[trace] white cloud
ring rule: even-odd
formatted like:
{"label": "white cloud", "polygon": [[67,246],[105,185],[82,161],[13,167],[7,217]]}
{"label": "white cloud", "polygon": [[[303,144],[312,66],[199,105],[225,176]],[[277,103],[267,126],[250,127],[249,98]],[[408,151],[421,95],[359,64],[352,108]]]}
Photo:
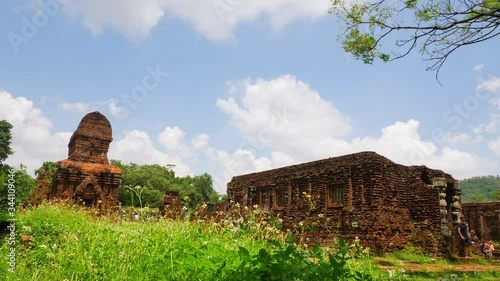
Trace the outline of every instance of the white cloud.
{"label": "white cloud", "polygon": [[65,102],[58,106],[61,108],[61,109],[81,114],[85,114],[94,111],[102,110],[104,107],[108,111],[111,116],[120,118],[125,116],[126,112],[124,108],[119,106],[117,100],[113,98],[106,100],[100,100],[93,102]]}
{"label": "white cloud", "polygon": [[184,139],[185,133],[179,127],[175,126],[176,127],[166,127],[164,131],[160,133],[159,138],[159,142],[165,147],[167,151],[172,151],[178,149],[182,144]]}
{"label": "white cloud", "polygon": [[125,110],[121,107],[117,105],[117,101],[114,99],[110,99],[107,104],[108,106],[108,110],[111,115],[115,117],[123,117],[125,113]]}
{"label": "white cloud", "polygon": [[[431,168],[441,169],[457,178],[496,173],[500,167],[498,159],[486,160],[471,152],[461,151],[448,146],[440,147],[432,141],[423,139],[419,133],[420,122],[412,119],[402,122],[395,122],[382,129],[379,136],[349,137],[351,126],[349,119],[310,86],[292,76],[286,75],[270,80],[258,79],[228,83],[228,87],[239,85],[231,96],[216,101],[217,106],[228,115],[228,119],[241,135],[243,140],[238,148],[231,150],[213,147],[210,143],[210,136],[202,133],[190,139],[181,128],[175,126],[167,127],[160,133],[152,138],[147,132],[136,130],[125,133],[124,137],[115,140],[110,144],[109,159],[120,159],[125,163],[175,165],[174,170],[178,176],[206,173],[211,173],[217,191],[225,193],[226,184],[233,176],[361,151],[372,150],[398,163],[408,165],[426,165]],[[66,158],[68,142],[72,132],[51,133],[52,123],[31,101],[21,97],[15,98],[7,92],[0,92],[0,119],[6,119],[13,124],[13,147],[17,153],[7,160],[10,165],[26,164],[31,171],[40,166],[43,161],[50,160],[55,161]],[[465,133],[446,136],[448,145],[471,142],[486,143],[484,139],[473,139]],[[489,148],[496,153],[500,153],[500,137],[487,143]],[[158,139],[157,145],[151,139]],[[198,170],[192,170],[195,163]],[[111,104],[100,102],[95,104]]]}
{"label": "white cloud", "polygon": [[[23,97],[14,97],[8,92],[0,91],[0,120],[5,119],[13,125],[12,134],[12,147],[15,153],[7,159],[6,163],[17,168],[21,164],[27,165],[30,174],[45,161],[57,161],[67,158],[69,140],[73,132],[60,132],[52,134],[50,131],[54,124],[39,109],[35,108],[33,102]],[[178,176],[182,176],[194,173],[185,160],[189,160],[189,154],[163,152],[155,148],[147,133],[135,130],[126,134],[124,138],[112,142],[110,146],[109,159],[119,159],[126,163],[132,162],[140,164],[151,164],[155,163],[164,165],[175,164],[174,170]],[[167,128],[161,138],[166,143],[175,143],[177,148],[188,147],[180,142],[179,133],[180,129],[176,127],[172,128]],[[169,136],[167,132],[175,132]],[[103,102],[96,102],[97,105]]]}
{"label": "white cloud", "polygon": [[208,147],[209,140],[210,138],[208,135],[204,134],[200,134],[191,141],[192,146],[197,149],[202,149]]}
{"label": "white cloud", "polygon": [[491,100],[491,102],[498,110],[499,112],[500,110],[500,98],[495,98]]}
{"label": "white cloud", "polygon": [[490,150],[494,152],[494,153],[500,157],[500,137],[497,137],[496,139],[489,142],[488,141],[488,146]]}
{"label": "white cloud", "polygon": [[500,77],[497,77],[493,76],[488,79],[484,81],[479,82],[477,86],[476,85],[476,90],[483,90],[488,91],[493,93],[497,93],[500,92]]}
{"label": "white cloud", "polygon": [[[217,99],[216,105],[229,115],[230,121],[240,132],[244,139],[252,149],[261,150],[265,147],[273,149],[295,151],[299,153],[307,145],[339,137],[343,137],[349,134],[351,130],[349,119],[345,116],[329,102],[322,99],[317,91],[313,90],[310,86],[290,75],[285,75],[269,81],[261,79],[244,81],[240,100],[230,97],[226,99]],[[311,146],[300,159],[310,158],[310,153],[315,146]]]}
{"label": "white cloud", "polygon": [[197,31],[212,40],[227,40],[233,38],[233,31],[239,24],[251,22],[266,21],[274,28],[280,28],[296,20],[313,20],[326,15],[330,4],[329,0],[316,0],[314,4],[300,0],[254,0],[250,1],[238,0],[148,0],[139,1],[133,0],[82,0],[78,1],[64,1],[63,12],[72,18],[79,21],[96,36],[107,28],[121,33],[133,40],[140,40],[146,38],[154,27],[158,25],[161,19],[166,15],[170,18],[177,18],[187,22]]}
{"label": "white cloud", "polygon": [[478,72],[482,72],[484,65],[485,64],[477,64],[479,65],[474,65],[473,67],[473,71]]}
{"label": "white cloud", "polygon": [[77,113],[87,113],[91,107],[90,104],[81,102],[72,103],[66,102],[67,103],[63,103],[60,107],[64,110],[71,111]]}
{"label": "white cloud", "polygon": [[460,132],[462,133],[457,133],[453,134],[449,133],[444,134],[443,139],[444,142],[451,145],[464,144],[469,144],[475,142],[477,142],[481,140],[481,138],[477,136],[476,137],[472,137],[472,136],[466,133]]}
{"label": "white cloud", "polygon": [[135,40],[140,40],[147,37],[152,28],[157,25],[164,13],[160,0],[144,0],[140,1],[132,0],[81,0],[79,1],[64,1],[63,12],[74,19],[81,20],[84,27],[90,30],[93,35],[99,34],[105,29],[111,29],[122,33],[130,39]]}
{"label": "white cloud", "polygon": [[67,144],[72,133],[68,132],[61,132],[53,134],[50,131],[53,125],[51,121],[38,109],[34,107],[33,102],[23,97],[14,97],[9,93],[5,91],[0,91],[0,120],[6,120],[13,125],[12,134],[12,147],[15,153],[7,159],[6,163],[17,168],[21,164],[27,165],[29,174],[33,174],[35,169],[41,166],[44,161],[55,161],[66,158],[67,154]]}
{"label": "white cloud", "polygon": [[495,133],[500,125],[500,114],[492,114],[490,115],[490,119],[487,124],[482,123],[474,127],[473,129],[476,134],[481,135],[487,133]]}
{"label": "white cloud", "polygon": [[173,169],[178,176],[192,175],[194,173],[186,162],[177,155],[172,155],[167,152],[163,152],[157,149],[146,132],[137,130],[134,130],[127,133],[122,139],[111,142],[108,159],[118,159],[125,163],[148,164],[156,164],[165,165],[172,164],[176,166]]}
{"label": "white cloud", "polygon": [[158,141],[165,149],[168,154],[176,157],[179,159],[189,159],[194,156],[192,148],[189,144],[185,142],[185,137],[186,133],[178,127],[176,126],[174,127],[167,127],[159,134]]}
{"label": "white cloud", "polygon": [[[405,122],[397,122],[382,129],[379,137],[359,137],[347,140],[351,127],[349,120],[308,85],[292,76],[283,76],[273,80],[257,79],[253,81],[248,80],[235,87],[236,82],[227,83],[232,95],[227,98],[217,100],[217,106],[227,114],[233,126],[238,129],[245,141],[242,150],[246,151],[246,157],[237,157],[233,154],[225,153],[217,153],[223,172],[219,175],[221,179],[228,179],[242,171],[251,172],[260,171],[267,166],[273,168],[362,151],[371,150],[387,157],[397,163],[408,165],[426,165],[432,168],[441,169],[459,178],[496,172],[500,164],[482,158],[472,153],[465,152],[445,146],[441,148],[431,140],[423,140],[418,131],[421,122],[411,119]],[[448,135],[448,145],[457,142],[480,141],[465,134]],[[240,89],[241,97],[234,96],[234,89]],[[257,163],[255,159],[262,160]]]}

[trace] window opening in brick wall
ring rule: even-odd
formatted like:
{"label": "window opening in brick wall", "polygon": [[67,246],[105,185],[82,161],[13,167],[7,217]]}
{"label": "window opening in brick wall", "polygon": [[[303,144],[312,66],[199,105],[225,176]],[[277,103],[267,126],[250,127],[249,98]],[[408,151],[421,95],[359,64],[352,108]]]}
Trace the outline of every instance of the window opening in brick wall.
{"label": "window opening in brick wall", "polygon": [[215,213],[215,204],[213,203],[207,203],[206,206],[207,204],[206,212],[209,213]]}
{"label": "window opening in brick wall", "polygon": [[329,206],[339,206],[343,205],[345,196],[346,189],[346,185],[344,184],[335,184],[337,185],[332,185],[328,187],[327,192],[327,201]]}
{"label": "window opening in brick wall", "polygon": [[248,205],[253,206],[259,204],[258,196],[257,192],[255,188],[249,188],[249,193],[248,191],[249,198]]}
{"label": "window opening in brick wall", "polygon": [[286,192],[283,190],[276,190],[274,196],[274,206],[277,208],[283,208],[287,203],[287,199]]}

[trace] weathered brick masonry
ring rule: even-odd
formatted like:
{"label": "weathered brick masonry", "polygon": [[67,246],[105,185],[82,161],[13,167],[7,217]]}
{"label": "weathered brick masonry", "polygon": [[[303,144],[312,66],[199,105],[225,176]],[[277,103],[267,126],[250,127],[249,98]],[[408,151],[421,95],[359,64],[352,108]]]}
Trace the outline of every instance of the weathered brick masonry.
{"label": "weathered brick masonry", "polygon": [[466,222],[468,222],[470,231],[474,231],[480,241],[490,241],[488,240],[500,241],[500,201],[492,201],[488,202],[462,203],[462,211],[464,215]]}
{"label": "weathered brick masonry", "polygon": [[272,215],[279,215],[283,220],[284,228],[294,228],[301,222],[314,225],[318,229],[311,238],[320,241],[328,241],[338,235],[352,242],[358,236],[362,245],[370,247],[376,253],[392,251],[404,248],[409,243],[423,247],[434,253],[454,252],[455,236],[454,225],[460,218],[460,204],[461,192],[457,181],[449,175],[439,170],[430,169],[424,166],[406,166],[397,164],[374,152],[361,152],[267,171],[234,177],[228,185],[228,200],[247,206],[259,205],[262,210]]}
{"label": "weathered brick masonry", "polygon": [[47,199],[70,199],[82,205],[99,207],[103,210],[119,206],[118,195],[121,177],[121,171],[119,167],[109,164],[107,156],[109,145],[112,140],[112,129],[110,123],[105,116],[98,112],[93,112],[86,115],[81,121],[77,129],[73,134],[68,145],[69,150],[68,159],[57,162],[57,170],[52,183],[52,187],[47,195]]}

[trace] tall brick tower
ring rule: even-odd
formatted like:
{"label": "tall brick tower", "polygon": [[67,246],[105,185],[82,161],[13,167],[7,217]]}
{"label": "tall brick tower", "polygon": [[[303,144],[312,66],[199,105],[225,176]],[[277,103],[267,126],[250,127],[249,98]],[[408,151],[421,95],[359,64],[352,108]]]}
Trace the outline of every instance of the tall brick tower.
{"label": "tall brick tower", "polygon": [[104,210],[119,206],[118,195],[121,177],[121,171],[119,167],[109,164],[107,154],[112,138],[112,129],[109,120],[102,114],[96,111],[88,114],[82,119],[77,129],[73,134],[68,145],[69,150],[68,155],[68,159],[62,160],[57,162],[57,170],[47,199],[69,199],[87,207],[96,207]]}

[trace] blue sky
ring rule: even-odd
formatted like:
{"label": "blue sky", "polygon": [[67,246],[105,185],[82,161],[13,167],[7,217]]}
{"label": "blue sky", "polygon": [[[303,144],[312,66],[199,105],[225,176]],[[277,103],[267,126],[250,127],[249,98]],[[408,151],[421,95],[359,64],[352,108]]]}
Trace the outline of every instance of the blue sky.
{"label": "blue sky", "polygon": [[343,52],[337,39],[339,32],[336,19],[327,13],[330,1],[318,0],[312,7],[309,1],[289,0],[264,1],[222,0],[195,0],[185,1],[163,0],[134,1],[100,0],[6,0],[0,6],[0,119],[6,119],[14,125],[13,147],[17,153],[6,161],[12,165],[26,164],[31,172],[46,160],[56,161],[66,158],[68,140],[84,114],[97,110],[107,116],[113,127],[114,138],[108,157],[126,162],[174,164],[177,175],[210,173],[219,192],[224,193],[226,183],[231,176],[366,150],[375,151],[398,163],[409,165],[424,165],[443,170],[458,178],[499,173],[500,165],[500,59],[497,39],[459,50],[452,55],[441,70],[440,85],[435,79],[435,72],[425,70],[426,64],[417,53],[398,61],[365,65]]}

